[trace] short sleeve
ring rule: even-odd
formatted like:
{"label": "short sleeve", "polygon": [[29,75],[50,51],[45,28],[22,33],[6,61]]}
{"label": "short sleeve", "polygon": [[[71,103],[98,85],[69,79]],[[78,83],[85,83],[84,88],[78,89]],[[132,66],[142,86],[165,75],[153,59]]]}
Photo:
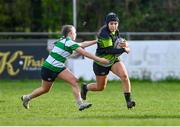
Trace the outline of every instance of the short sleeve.
{"label": "short sleeve", "polygon": [[74,41],[70,40],[67,40],[66,45],[68,47],[73,50],[75,50],[80,47],[78,43]]}

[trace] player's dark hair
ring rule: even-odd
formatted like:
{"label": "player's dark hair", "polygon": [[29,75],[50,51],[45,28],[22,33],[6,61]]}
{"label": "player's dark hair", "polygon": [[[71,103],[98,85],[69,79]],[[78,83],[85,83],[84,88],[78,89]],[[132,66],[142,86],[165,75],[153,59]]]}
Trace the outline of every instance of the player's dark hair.
{"label": "player's dark hair", "polygon": [[65,25],[62,27],[61,34],[65,37],[67,37],[68,33],[71,32],[71,31],[74,26],[72,25]]}

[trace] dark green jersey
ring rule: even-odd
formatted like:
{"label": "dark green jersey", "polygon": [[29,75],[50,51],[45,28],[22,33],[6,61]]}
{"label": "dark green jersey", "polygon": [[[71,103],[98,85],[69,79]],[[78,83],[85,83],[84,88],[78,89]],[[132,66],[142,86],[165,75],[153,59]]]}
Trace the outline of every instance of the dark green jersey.
{"label": "dark green jersey", "polygon": [[98,64],[105,67],[111,66],[115,61],[118,57],[117,58],[117,54],[122,54],[124,51],[124,49],[118,49],[114,48],[114,44],[118,38],[120,38],[119,32],[117,31],[113,33],[111,33],[107,27],[108,26],[103,26],[98,35],[98,39],[97,46],[96,55],[100,57],[105,58],[111,61],[107,64],[103,64],[99,62],[95,62]]}

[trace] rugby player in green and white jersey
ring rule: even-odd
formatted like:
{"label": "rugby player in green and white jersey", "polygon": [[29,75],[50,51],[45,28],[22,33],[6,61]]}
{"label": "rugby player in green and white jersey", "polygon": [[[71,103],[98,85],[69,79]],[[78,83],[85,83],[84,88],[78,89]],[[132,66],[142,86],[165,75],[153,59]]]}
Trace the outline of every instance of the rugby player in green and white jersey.
{"label": "rugby player in green and white jersey", "polygon": [[47,58],[43,64],[41,72],[42,81],[42,85],[38,88],[33,91],[29,94],[21,96],[21,100],[23,101],[23,106],[27,109],[29,109],[29,103],[31,99],[32,99],[48,92],[52,86],[56,78],[60,78],[66,81],[71,85],[73,94],[74,94],[76,102],[80,111],[85,109],[91,107],[92,104],[84,102],[82,100],[78,83],[78,80],[68,68],[66,68],[65,63],[66,59],[75,51],[80,54],[89,58],[95,61],[100,62],[105,64],[109,63],[109,60],[102,58],[96,56],[88,52],[87,52],[82,48],[92,45],[96,43],[96,40],[90,41],[86,41],[79,44],[73,41],[76,39],[76,29],[71,25],[64,25],[62,29],[63,38],[56,42],[55,43],[54,47]]}

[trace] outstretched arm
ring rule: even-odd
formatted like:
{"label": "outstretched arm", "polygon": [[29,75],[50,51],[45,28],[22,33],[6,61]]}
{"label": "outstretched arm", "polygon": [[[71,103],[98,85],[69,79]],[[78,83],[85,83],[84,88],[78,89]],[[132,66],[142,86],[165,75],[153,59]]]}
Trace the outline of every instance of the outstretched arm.
{"label": "outstretched arm", "polygon": [[100,62],[104,64],[108,64],[109,63],[109,59],[108,61],[107,59],[98,57],[93,54],[90,53],[84,50],[84,49],[80,47],[75,50],[75,51],[82,55],[91,59],[95,61]]}
{"label": "outstretched arm", "polygon": [[105,48],[97,49],[97,53],[106,54],[121,54],[125,52],[125,49],[124,48],[116,49],[118,48],[109,47]]}
{"label": "outstretched arm", "polygon": [[90,46],[97,43],[97,40],[93,40],[89,41],[85,41],[78,44],[83,48]]}
{"label": "outstretched arm", "polygon": [[97,53],[104,54],[121,54],[125,52],[128,53],[130,52],[130,48],[129,47],[119,48],[108,47],[106,48],[97,49]]}

